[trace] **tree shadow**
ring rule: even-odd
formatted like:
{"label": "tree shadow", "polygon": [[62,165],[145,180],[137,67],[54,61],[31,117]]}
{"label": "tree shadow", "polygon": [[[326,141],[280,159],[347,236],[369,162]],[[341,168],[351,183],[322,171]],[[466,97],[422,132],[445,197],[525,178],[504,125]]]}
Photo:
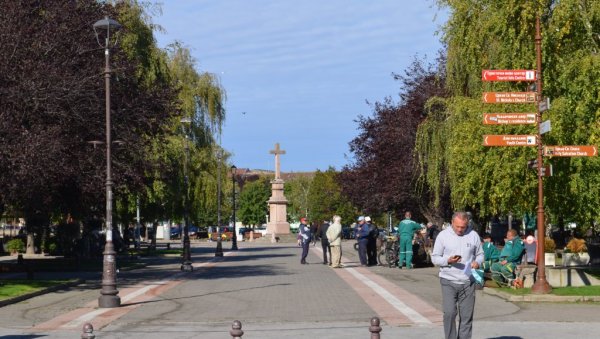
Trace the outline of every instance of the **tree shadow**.
{"label": "tree shadow", "polygon": [[31,339],[43,337],[47,337],[47,335],[29,334],[24,334],[22,335],[12,335],[0,336],[0,339]]}
{"label": "tree shadow", "polygon": [[297,256],[294,254],[256,254],[254,255],[232,256],[228,256],[225,261],[228,262],[238,262],[245,261],[258,260],[270,258],[275,258],[290,257]]}
{"label": "tree shadow", "polygon": [[285,268],[279,269],[271,265],[263,265],[241,266],[217,266],[208,268],[206,267],[200,267],[194,274],[183,278],[185,279],[192,280],[204,280],[225,279],[223,278],[232,279],[241,278],[245,277],[262,276],[289,275],[290,273]]}
{"label": "tree shadow", "polygon": [[492,337],[486,339],[524,339],[520,336],[502,336],[498,337]]}
{"label": "tree shadow", "polygon": [[289,283],[282,283],[278,284],[273,284],[255,287],[237,289],[233,290],[216,291],[212,291],[207,293],[188,296],[179,297],[175,298],[164,298],[152,300],[137,302],[127,303],[120,305],[124,307],[126,306],[147,304],[156,303],[166,301],[171,301],[185,299],[196,298],[200,298],[206,296],[212,296],[218,294],[229,294],[233,292],[237,292],[253,290],[258,289],[269,288],[277,286],[285,286],[292,285]]}

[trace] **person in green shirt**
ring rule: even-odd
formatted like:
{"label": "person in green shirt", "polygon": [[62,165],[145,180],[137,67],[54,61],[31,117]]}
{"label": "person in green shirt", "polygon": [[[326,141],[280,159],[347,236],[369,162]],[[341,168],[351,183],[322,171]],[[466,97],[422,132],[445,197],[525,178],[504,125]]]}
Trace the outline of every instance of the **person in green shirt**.
{"label": "person in green shirt", "polygon": [[422,226],[411,219],[412,215],[410,211],[405,212],[405,219],[400,222],[398,226],[399,238],[400,238],[399,259],[398,265],[401,270],[404,262],[407,269],[412,269],[412,261],[413,251],[412,244],[414,233],[422,228]]}
{"label": "person in green shirt", "polygon": [[524,245],[517,232],[515,229],[509,229],[506,236],[505,245],[500,254],[500,261],[491,265],[492,279],[499,284],[510,284],[515,277],[515,271],[517,266],[520,262],[524,251]]}
{"label": "person in green shirt", "polygon": [[486,272],[490,272],[492,264],[498,262],[500,257],[500,252],[497,248],[492,242],[491,236],[488,232],[483,235],[483,243],[482,247],[484,252],[484,260],[482,264],[482,269]]}

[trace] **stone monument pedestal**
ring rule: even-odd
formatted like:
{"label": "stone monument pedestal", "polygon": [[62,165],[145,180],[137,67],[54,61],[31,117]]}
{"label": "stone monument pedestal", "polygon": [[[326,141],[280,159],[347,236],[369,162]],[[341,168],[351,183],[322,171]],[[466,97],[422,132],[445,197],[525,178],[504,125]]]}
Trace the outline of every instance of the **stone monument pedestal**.
{"label": "stone monument pedestal", "polygon": [[270,219],[267,225],[267,237],[270,237],[290,234],[290,226],[287,220],[287,200],[284,195],[284,181],[281,179],[275,179],[271,181],[272,187],[272,195],[268,202],[270,210]]}

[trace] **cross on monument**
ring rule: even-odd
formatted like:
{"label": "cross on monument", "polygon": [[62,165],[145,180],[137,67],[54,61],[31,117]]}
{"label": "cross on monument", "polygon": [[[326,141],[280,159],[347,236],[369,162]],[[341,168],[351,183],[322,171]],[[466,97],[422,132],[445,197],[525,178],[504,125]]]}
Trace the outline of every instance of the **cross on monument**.
{"label": "cross on monument", "polygon": [[280,172],[280,159],[279,155],[286,154],[286,150],[281,150],[280,147],[279,143],[275,143],[275,149],[270,151],[269,153],[275,155],[275,179],[281,179]]}

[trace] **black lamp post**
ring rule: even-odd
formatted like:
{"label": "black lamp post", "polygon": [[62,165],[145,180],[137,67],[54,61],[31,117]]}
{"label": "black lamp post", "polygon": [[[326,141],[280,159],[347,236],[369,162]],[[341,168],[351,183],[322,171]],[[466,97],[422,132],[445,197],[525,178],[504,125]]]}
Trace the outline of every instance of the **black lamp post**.
{"label": "black lamp post", "polygon": [[237,167],[234,165],[231,166],[232,184],[232,203],[233,211],[232,216],[233,224],[233,228],[232,245],[231,250],[238,250],[237,241],[236,220],[236,214],[235,193],[235,186],[236,182],[235,178]]}
{"label": "black lamp post", "polygon": [[223,257],[222,243],[221,216],[221,165],[223,153],[220,147],[221,143],[221,138],[219,134],[219,147],[217,155],[218,166],[217,175],[217,225],[218,229],[217,234],[217,245],[215,251],[215,257]]}
{"label": "black lamp post", "polygon": [[109,60],[110,52],[111,47],[116,46],[116,38],[111,46],[110,40],[112,32],[114,34],[121,26],[118,22],[105,16],[105,18],[93,24],[93,28],[98,42],[105,52],[105,68],[104,72],[105,84],[105,91],[106,141],[106,227],[106,242],[103,254],[103,266],[101,288],[101,295],[98,300],[98,306],[101,308],[112,308],[120,306],[120,299],[116,285],[116,256],[112,239],[112,186],[113,184],[111,174],[111,126],[110,103],[110,84],[111,72]]}
{"label": "black lamp post", "polygon": [[189,208],[190,204],[189,189],[188,163],[189,159],[189,138],[185,128],[185,124],[191,123],[191,118],[182,118],[181,122],[183,125],[185,137],[185,150],[184,173],[184,217],[183,240],[183,255],[181,269],[183,271],[189,272],[193,271],[191,256],[190,242],[189,233]]}

